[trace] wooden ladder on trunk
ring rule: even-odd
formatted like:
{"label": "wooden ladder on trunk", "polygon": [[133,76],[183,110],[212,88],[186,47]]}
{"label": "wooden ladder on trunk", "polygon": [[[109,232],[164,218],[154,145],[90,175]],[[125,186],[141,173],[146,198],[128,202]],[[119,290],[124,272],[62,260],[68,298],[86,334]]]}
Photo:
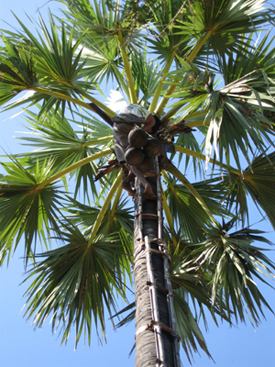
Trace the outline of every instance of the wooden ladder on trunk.
{"label": "wooden ladder on trunk", "polygon": [[[142,326],[137,330],[137,334],[149,329],[154,332],[156,351],[156,367],[180,367],[179,350],[179,337],[176,331],[176,325],[173,301],[173,294],[169,272],[169,257],[166,244],[163,237],[163,225],[162,204],[161,181],[158,155],[154,158],[155,177],[150,178],[152,187],[155,192],[157,199],[152,200],[143,198],[143,189],[139,180],[136,180],[135,213],[136,226],[135,231],[138,236],[138,249],[136,246],[134,257],[138,257],[145,250],[146,256],[147,279],[144,278],[149,288],[151,311],[151,324]],[[162,275],[156,274],[155,269],[162,261]],[[164,322],[162,315],[163,310],[167,314]],[[170,341],[170,346],[167,347],[167,337]],[[145,211],[144,204],[150,202]],[[144,228],[149,223],[149,228]],[[172,357],[167,355],[172,353]]]}

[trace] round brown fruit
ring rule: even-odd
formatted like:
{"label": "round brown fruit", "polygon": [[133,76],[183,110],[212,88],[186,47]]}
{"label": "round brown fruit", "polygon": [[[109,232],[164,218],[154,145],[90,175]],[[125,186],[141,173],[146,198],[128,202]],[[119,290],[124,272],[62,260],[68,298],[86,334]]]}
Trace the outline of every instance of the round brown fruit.
{"label": "round brown fruit", "polygon": [[126,149],[125,156],[125,161],[130,165],[136,166],[141,164],[144,158],[144,154],[142,150],[133,147],[129,147]]}
{"label": "round brown fruit", "polygon": [[134,128],[136,129],[131,130],[128,136],[128,141],[130,145],[136,148],[140,148],[144,146],[147,143],[148,137],[147,133],[143,130],[139,128]]}
{"label": "round brown fruit", "polygon": [[144,147],[143,149],[146,156],[149,157],[153,157],[157,155],[161,152],[161,143],[159,140],[153,139],[148,139],[147,143]]}

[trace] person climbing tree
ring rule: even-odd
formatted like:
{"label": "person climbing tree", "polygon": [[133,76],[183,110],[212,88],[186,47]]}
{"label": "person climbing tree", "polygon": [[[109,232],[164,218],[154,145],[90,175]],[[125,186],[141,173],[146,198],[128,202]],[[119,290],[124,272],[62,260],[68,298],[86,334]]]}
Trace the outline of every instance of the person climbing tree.
{"label": "person climbing tree", "polygon": [[[118,160],[123,169],[124,179],[121,186],[127,191],[129,195],[134,195],[134,191],[132,187],[135,176],[140,180],[144,187],[144,193],[151,197],[155,196],[149,183],[144,176],[144,175],[138,167],[143,161],[146,155],[144,150],[140,149],[147,145],[148,138],[152,140],[153,138],[152,134],[156,134],[161,125],[161,121],[157,117],[152,115],[151,112],[136,104],[130,104],[122,109],[117,117],[112,118],[113,124],[113,132],[115,149],[115,153]],[[160,153],[160,143],[159,148],[153,152],[157,154]]]}

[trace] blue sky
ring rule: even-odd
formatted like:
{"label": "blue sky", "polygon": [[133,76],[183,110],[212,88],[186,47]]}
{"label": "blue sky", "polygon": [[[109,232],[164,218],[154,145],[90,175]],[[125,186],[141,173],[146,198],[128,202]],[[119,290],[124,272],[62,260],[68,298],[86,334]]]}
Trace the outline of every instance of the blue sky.
{"label": "blue sky", "polygon": [[[26,286],[20,284],[24,278],[24,269],[21,257],[24,253],[20,248],[8,265],[8,269],[6,265],[0,270],[0,367],[9,367],[25,366],[32,367],[56,367],[97,366],[106,367],[110,365],[127,367],[134,366],[134,356],[127,358],[134,343],[134,323],[117,331],[113,330],[111,323],[108,323],[107,332],[107,345],[100,346],[95,335],[93,336],[91,347],[85,346],[80,342],[77,350],[74,352],[74,337],[72,333],[67,346],[60,346],[60,339],[57,334],[52,335],[50,325],[47,321],[42,329],[34,331],[29,322],[23,318],[24,311],[20,312],[24,304],[22,297]],[[261,324],[259,329],[255,329],[249,324],[231,328],[225,324],[218,328],[210,322],[210,330],[204,334],[210,351],[217,364],[215,364],[203,354],[195,356],[194,367],[229,367],[233,366],[240,367],[254,367],[258,366],[273,367],[275,358],[275,317],[268,311],[266,311],[267,320]],[[49,5],[54,13],[60,4],[43,0],[30,0],[26,2],[19,0],[2,1],[0,5],[0,28],[6,28],[4,21],[17,27],[16,21],[12,15],[11,10],[27,23],[25,12],[34,18],[36,9],[42,7],[42,14],[46,14]],[[0,114],[0,146],[8,152],[21,151],[13,137],[15,131],[22,130],[22,117],[8,118],[15,113],[11,111]],[[269,288],[261,286],[261,290],[275,311],[275,292]],[[267,231],[270,240],[275,242],[274,232],[268,224],[263,221],[260,225],[262,229]],[[259,218],[252,210],[251,219],[252,223],[258,222]],[[182,351],[181,356],[185,367],[189,365]],[[275,253],[270,253],[271,258],[275,261]]]}

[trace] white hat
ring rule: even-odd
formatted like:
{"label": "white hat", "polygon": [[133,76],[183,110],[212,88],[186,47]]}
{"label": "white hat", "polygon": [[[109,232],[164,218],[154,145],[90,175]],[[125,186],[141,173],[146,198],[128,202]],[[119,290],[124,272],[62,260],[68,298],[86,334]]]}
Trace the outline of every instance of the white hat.
{"label": "white hat", "polygon": [[119,114],[131,114],[138,117],[144,117],[146,120],[151,113],[151,112],[142,107],[137,104],[130,104],[124,107],[120,110]]}

